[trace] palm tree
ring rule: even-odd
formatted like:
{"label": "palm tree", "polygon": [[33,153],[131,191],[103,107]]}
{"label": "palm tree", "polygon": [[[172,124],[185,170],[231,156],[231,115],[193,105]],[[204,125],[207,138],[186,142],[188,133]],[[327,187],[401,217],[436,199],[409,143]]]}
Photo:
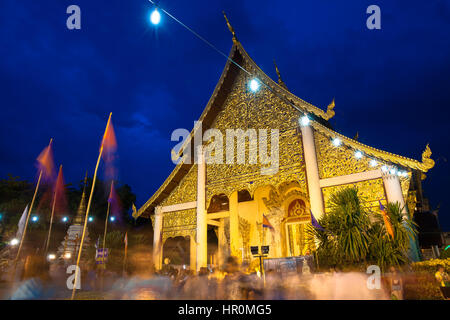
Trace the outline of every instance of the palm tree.
{"label": "palm tree", "polygon": [[316,238],[319,245],[317,251],[319,258],[323,266],[324,259],[335,264],[354,264],[364,261],[369,253],[369,247],[371,239],[370,230],[371,224],[367,210],[362,205],[356,187],[349,187],[338,191],[331,195],[329,202],[330,211],[319,220],[319,224],[326,230],[324,231],[313,228],[309,229],[310,234]]}

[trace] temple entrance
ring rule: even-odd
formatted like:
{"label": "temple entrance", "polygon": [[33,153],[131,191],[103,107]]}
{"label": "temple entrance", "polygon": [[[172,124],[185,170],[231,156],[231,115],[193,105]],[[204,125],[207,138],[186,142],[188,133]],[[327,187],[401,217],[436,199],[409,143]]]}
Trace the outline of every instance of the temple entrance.
{"label": "temple entrance", "polygon": [[182,265],[189,266],[190,264],[190,241],[189,237],[185,237],[177,236],[179,237],[169,238],[165,241],[163,248],[163,264],[165,264],[166,257],[170,259],[170,264],[180,266],[184,266]]}
{"label": "temple entrance", "polygon": [[287,215],[284,222],[286,243],[287,252],[288,256],[301,256],[309,254],[311,252],[310,247],[310,243],[307,231],[308,224],[310,223],[310,216],[306,210],[306,206],[304,201],[300,199],[296,199],[289,204],[288,208]]}

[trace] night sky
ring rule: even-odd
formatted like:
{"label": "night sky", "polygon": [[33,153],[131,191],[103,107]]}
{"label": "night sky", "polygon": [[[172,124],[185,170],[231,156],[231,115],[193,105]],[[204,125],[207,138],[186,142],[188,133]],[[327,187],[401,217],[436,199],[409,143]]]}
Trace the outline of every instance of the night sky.
{"label": "night sky", "polygon": [[[8,173],[30,180],[36,177],[35,158],[53,136],[56,165],[63,164],[67,182],[77,182],[83,178],[86,170],[93,172],[101,138],[108,115],[112,111],[119,148],[119,180],[129,184],[137,195],[137,207],[141,206],[156,190],[173,169],[169,151],[176,143],[170,141],[171,132],[177,128],[191,129],[205,107],[227,61],[166,15],[156,30],[148,21],[152,5],[146,0],[81,0],[59,1],[1,0],[0,5],[0,177],[5,178]],[[436,165],[427,175],[424,186],[433,208],[441,204],[440,217],[443,230],[450,230],[449,159],[450,145],[448,135],[450,107],[450,4],[448,0],[410,1],[248,1],[176,1],[163,0],[160,5],[227,54],[232,46],[231,35],[221,14],[224,9],[245,49],[266,74],[276,79],[273,63],[275,58],[286,85],[295,95],[323,109],[336,97],[336,116],[330,121],[338,132],[352,138],[358,130],[360,142],[394,153],[420,160],[425,146],[429,141]],[[67,30],[66,25],[66,8],[73,3],[81,7],[81,30]],[[381,9],[381,30],[367,30],[366,25],[366,7],[376,3]]]}

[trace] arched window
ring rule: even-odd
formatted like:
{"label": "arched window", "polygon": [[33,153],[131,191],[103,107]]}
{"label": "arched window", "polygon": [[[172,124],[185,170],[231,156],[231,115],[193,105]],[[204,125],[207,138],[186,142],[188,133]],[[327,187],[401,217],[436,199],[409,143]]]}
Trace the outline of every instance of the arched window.
{"label": "arched window", "polygon": [[213,213],[223,211],[229,211],[229,201],[228,197],[224,194],[219,194],[221,195],[214,195],[211,200],[208,208],[207,213]]}
{"label": "arched window", "polygon": [[245,190],[242,190],[238,191],[238,202],[252,201],[253,199],[248,191],[244,189]]}

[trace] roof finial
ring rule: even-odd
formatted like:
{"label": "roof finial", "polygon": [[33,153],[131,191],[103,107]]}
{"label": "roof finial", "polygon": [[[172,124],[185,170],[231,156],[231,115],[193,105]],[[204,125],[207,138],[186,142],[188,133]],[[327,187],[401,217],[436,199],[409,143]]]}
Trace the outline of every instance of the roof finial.
{"label": "roof finial", "polygon": [[274,60],[274,64],[275,68],[278,78],[278,84],[287,90],[287,87],[283,81],[281,77],[281,75],[276,63],[275,58]]}
{"label": "roof finial", "polygon": [[237,38],[235,32],[228,19],[224,11],[222,11],[228,27],[233,36],[233,41],[237,41]]}
{"label": "roof finial", "polygon": [[331,119],[335,114],[334,110],[335,104],[335,98],[333,98],[332,102],[327,106],[327,112],[326,110],[327,120]]}
{"label": "roof finial", "polygon": [[429,169],[433,168],[435,164],[434,160],[431,159],[431,154],[432,154],[431,150],[429,146],[429,144],[427,144],[425,149],[422,154],[422,161],[426,166]]}

